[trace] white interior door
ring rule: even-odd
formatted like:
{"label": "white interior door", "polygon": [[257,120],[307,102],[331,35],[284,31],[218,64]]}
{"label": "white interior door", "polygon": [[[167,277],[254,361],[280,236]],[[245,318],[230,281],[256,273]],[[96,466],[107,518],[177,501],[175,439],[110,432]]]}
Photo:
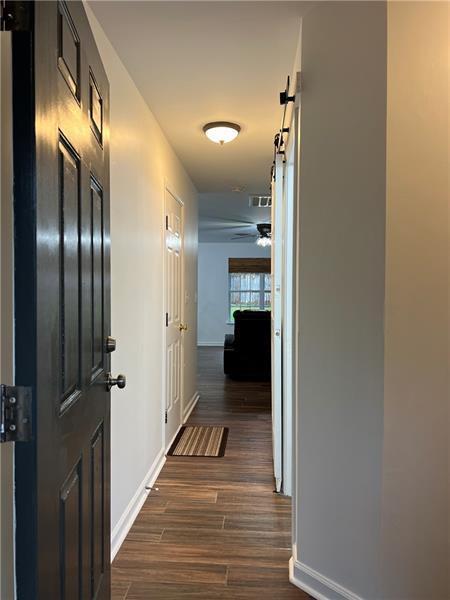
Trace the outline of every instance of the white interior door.
{"label": "white interior door", "polygon": [[183,208],[181,203],[166,189],[165,207],[166,211],[165,244],[165,317],[166,321],[165,336],[165,366],[166,372],[165,383],[166,447],[170,446],[182,422],[182,334],[185,328],[182,322],[182,275],[183,253]]}
{"label": "white interior door", "polygon": [[298,166],[299,103],[296,100],[289,129],[290,133],[286,146],[285,156],[277,156],[275,164],[274,179],[272,184],[272,295],[272,406],[274,472],[277,490],[292,496],[293,442],[293,414],[295,390],[295,351],[296,325],[294,302],[296,286],[295,273],[295,252],[297,240],[295,225],[297,216],[296,209]]}
{"label": "white interior door", "polygon": [[294,389],[294,346],[295,334],[294,311],[295,282],[294,277],[296,236],[295,235],[295,223],[296,213],[295,209],[296,187],[295,170],[296,152],[297,110],[295,108],[285,155],[284,182],[283,204],[284,202],[283,221],[284,238],[283,271],[283,305],[282,309],[283,317],[283,339],[282,344],[283,368],[283,427],[283,493],[292,496],[292,455],[293,451],[292,440]]}
{"label": "white interior door", "polygon": [[283,421],[283,481],[282,490],[284,494],[289,496],[293,495],[295,473],[294,467],[295,445],[297,441],[294,432],[294,414],[296,409],[298,360],[297,346],[299,337],[297,313],[298,309],[298,294],[297,261],[299,238],[299,216],[298,212],[299,198],[298,184],[300,175],[300,157],[299,153],[300,125],[300,72],[296,78],[296,98],[289,124],[289,134],[285,150],[283,204],[283,280],[282,284],[283,296],[282,317],[283,337],[282,342],[283,396],[282,407]]}
{"label": "white interior door", "polygon": [[274,179],[272,183],[272,314],[272,417],[274,474],[277,492],[281,492],[283,479],[283,375],[282,342],[283,278],[283,177],[283,155],[277,155],[275,164]]}

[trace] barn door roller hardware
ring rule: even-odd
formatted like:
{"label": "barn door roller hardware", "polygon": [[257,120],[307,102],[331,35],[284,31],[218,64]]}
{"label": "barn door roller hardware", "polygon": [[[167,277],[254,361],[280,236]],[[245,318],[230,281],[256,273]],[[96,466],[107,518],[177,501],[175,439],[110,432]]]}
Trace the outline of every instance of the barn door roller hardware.
{"label": "barn door roller hardware", "polygon": [[289,91],[290,77],[288,77],[286,89],[284,91],[280,92],[280,105],[286,105],[291,102],[295,102],[295,98],[296,98],[295,94],[293,95],[289,95]]}
{"label": "barn door roller hardware", "polygon": [[286,126],[286,121],[287,105],[291,102],[295,102],[296,95],[289,95],[290,83],[290,78],[288,75],[285,90],[280,93],[280,104],[284,106],[279,133],[276,134],[274,142],[275,146],[275,154],[283,154],[284,134],[289,133],[289,127]]}
{"label": "barn door roller hardware", "polygon": [[32,394],[31,387],[0,385],[0,443],[13,442],[31,441],[32,437]]}
{"label": "barn door roller hardware", "polygon": [[[286,124],[288,103],[294,103],[296,99],[296,94],[289,95],[290,85],[290,78],[288,75],[285,90],[280,93],[280,105],[284,107],[282,115],[281,124],[279,130],[275,136],[274,141],[274,158],[271,170],[271,180],[274,180],[275,170],[275,160],[277,155],[285,155],[285,134],[289,134],[290,128]],[[297,79],[296,92],[300,92],[300,73],[297,73]]]}

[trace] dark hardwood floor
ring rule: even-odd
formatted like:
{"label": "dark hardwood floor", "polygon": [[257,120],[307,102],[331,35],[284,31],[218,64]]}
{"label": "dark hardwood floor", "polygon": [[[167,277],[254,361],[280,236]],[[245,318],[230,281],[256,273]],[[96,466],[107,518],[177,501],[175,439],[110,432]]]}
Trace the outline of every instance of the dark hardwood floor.
{"label": "dark hardwood floor", "polygon": [[225,458],[191,458],[169,457],[156,484],[160,491],[151,493],[113,564],[113,600],[177,600],[181,598],[212,600],[216,599],[305,600],[309,597],[288,582],[288,561],[290,557],[290,500],[273,493],[270,396],[270,384],[254,382],[235,382],[224,378],[222,370],[222,350],[217,348],[199,348],[199,389],[201,398],[188,423],[193,424],[214,424],[230,427]]}

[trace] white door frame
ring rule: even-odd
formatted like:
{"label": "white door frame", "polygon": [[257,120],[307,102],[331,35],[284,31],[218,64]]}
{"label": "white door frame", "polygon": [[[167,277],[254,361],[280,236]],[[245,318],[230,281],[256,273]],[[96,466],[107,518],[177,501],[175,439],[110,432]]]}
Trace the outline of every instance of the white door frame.
{"label": "white door frame", "polygon": [[165,420],[167,381],[166,338],[166,325],[165,318],[167,302],[166,293],[166,281],[167,277],[165,256],[166,230],[167,198],[168,193],[180,204],[181,210],[181,240],[182,238],[181,251],[180,316],[180,321],[184,323],[185,311],[185,304],[184,300],[185,290],[185,273],[184,234],[185,223],[184,212],[184,203],[180,196],[177,194],[171,184],[166,180],[164,186],[164,198],[162,216],[162,246],[164,259],[163,264],[163,303],[162,326],[163,336],[162,336],[164,352],[162,358],[162,434],[163,446],[165,453],[169,449],[181,427],[183,423],[183,419],[185,400],[184,358],[185,354],[184,347],[184,336],[181,334],[180,353],[180,420],[174,437],[170,440],[166,440],[166,425]]}

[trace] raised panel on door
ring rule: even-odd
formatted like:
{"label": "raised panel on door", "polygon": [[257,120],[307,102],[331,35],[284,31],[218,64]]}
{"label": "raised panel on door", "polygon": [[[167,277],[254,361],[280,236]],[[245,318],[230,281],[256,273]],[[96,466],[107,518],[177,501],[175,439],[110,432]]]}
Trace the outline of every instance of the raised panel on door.
{"label": "raised panel on door", "polygon": [[173,233],[175,237],[173,256],[173,262],[174,260],[172,285],[173,289],[173,320],[178,323],[181,319],[181,249],[180,216],[177,214],[173,214]]}
{"label": "raised panel on door", "polygon": [[104,316],[103,312],[104,298],[104,282],[103,263],[104,259],[103,234],[103,200],[101,186],[91,176],[90,219],[90,242],[88,250],[90,254],[90,290],[91,336],[91,381],[103,370],[104,350],[104,342],[105,338],[104,329]]}
{"label": "raised panel on door", "polygon": [[174,344],[174,362],[173,360],[174,368],[174,372],[173,379],[174,377],[173,392],[173,403],[176,404],[180,401],[180,388],[181,366],[181,361],[180,363],[181,355],[181,342],[179,338]]}
{"label": "raised panel on door", "polygon": [[179,401],[180,399],[180,371],[181,345],[180,340],[177,340],[167,347],[167,373],[166,396],[167,400],[166,405],[166,409],[170,412]]}
{"label": "raised panel on door", "polygon": [[174,369],[173,350],[173,345],[167,346],[166,357],[166,410],[169,414],[173,405],[173,373]]}
{"label": "raised panel on door", "polygon": [[105,572],[105,560],[109,560],[105,555],[105,548],[102,542],[104,538],[105,528],[105,473],[104,456],[105,452],[104,443],[104,426],[102,422],[91,441],[90,462],[91,481],[90,482],[90,501],[89,505],[90,513],[90,560],[91,598],[96,598]]}
{"label": "raised panel on door", "polygon": [[103,100],[98,86],[96,82],[94,74],[90,71],[89,90],[89,112],[91,127],[98,142],[101,146],[103,143]]}
{"label": "raised panel on door", "polygon": [[80,319],[80,178],[79,157],[66,139],[60,138],[59,145],[59,235],[60,257],[60,321],[59,325],[60,349],[60,362],[61,410],[65,410],[80,395],[81,377]]}
{"label": "raised panel on door", "polygon": [[70,90],[78,100],[80,97],[80,41],[78,33],[67,6],[64,2],[58,2],[57,32],[58,48],[58,67],[66,82]]}
{"label": "raised panel on door", "polygon": [[82,600],[83,570],[82,530],[83,516],[83,506],[81,485],[82,473],[82,464],[81,459],[71,471],[60,490],[60,507],[59,511],[60,529],[60,546],[59,550],[60,566],[60,600]]}

